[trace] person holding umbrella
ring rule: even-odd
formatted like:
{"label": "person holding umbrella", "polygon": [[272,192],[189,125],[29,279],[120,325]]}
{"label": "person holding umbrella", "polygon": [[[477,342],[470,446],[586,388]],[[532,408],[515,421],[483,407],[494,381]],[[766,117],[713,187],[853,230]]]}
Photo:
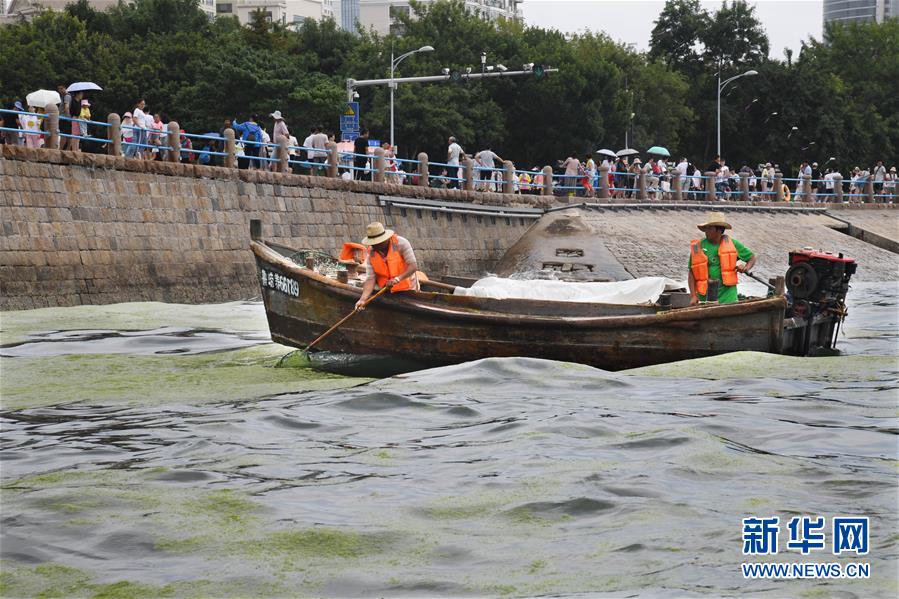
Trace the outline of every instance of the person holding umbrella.
{"label": "person holding umbrella", "polygon": [[[84,92],[93,90],[102,91],[100,86],[91,82],[76,82],[65,88],[59,85],[60,93],[62,97],[60,115],[72,119],[85,118],[80,115],[83,110],[85,99]],[[88,132],[87,123],[80,123],[74,120],[60,119],[60,132],[74,136],[86,136]],[[76,137],[69,137],[66,144],[66,137],[61,137],[60,149],[68,148],[73,151],[80,151],[80,140]],[[87,113],[90,119],[90,112],[88,108]],[[88,101],[87,107],[91,106]]]}

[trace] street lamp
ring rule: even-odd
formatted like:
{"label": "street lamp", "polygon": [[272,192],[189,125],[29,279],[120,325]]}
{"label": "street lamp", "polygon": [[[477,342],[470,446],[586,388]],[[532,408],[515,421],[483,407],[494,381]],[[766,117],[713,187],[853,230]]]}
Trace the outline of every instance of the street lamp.
{"label": "street lamp", "polygon": [[390,89],[390,144],[392,149],[394,146],[394,91],[396,87],[396,82],[394,76],[396,67],[406,58],[416,53],[425,52],[431,52],[435,49],[429,45],[425,45],[418,49],[407,52],[394,59],[393,51],[391,54],[391,67],[389,87]]}
{"label": "street lamp", "polygon": [[747,76],[754,76],[759,73],[755,70],[749,70],[744,73],[735,76],[721,82],[719,68],[718,77],[717,100],[717,155],[721,157],[721,93],[726,85],[735,80]]}

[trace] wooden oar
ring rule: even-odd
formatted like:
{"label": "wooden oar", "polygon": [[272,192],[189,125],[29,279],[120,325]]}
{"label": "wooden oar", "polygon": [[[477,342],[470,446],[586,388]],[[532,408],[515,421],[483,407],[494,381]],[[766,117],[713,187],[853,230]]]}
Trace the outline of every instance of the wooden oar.
{"label": "wooden oar", "polygon": [[[329,335],[357,313],[361,309],[357,308],[344,317],[325,332],[309,344],[301,353],[308,354],[309,350],[318,343]],[[377,298],[389,289],[389,287],[385,286],[367,300],[362,307],[366,306]]]}

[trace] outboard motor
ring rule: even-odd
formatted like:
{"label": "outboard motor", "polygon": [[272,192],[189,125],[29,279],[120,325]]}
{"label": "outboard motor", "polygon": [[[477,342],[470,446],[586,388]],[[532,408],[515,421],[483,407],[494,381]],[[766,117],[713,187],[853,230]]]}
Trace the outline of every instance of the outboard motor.
{"label": "outboard motor", "polygon": [[849,288],[849,282],[857,267],[855,260],[843,255],[803,248],[789,253],[789,261],[790,267],[786,273],[785,282],[790,302],[786,316],[805,320],[805,328],[804,335],[800,335],[790,352],[799,355],[807,355],[812,345],[830,348],[834,346],[839,327],[846,315],[845,298]]}

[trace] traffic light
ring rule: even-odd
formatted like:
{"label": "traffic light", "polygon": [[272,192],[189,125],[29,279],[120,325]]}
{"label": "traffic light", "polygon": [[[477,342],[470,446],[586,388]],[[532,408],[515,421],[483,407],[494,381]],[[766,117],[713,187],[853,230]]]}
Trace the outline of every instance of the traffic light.
{"label": "traffic light", "polygon": [[546,71],[544,65],[535,65],[533,68],[533,74],[536,79],[543,79],[546,75]]}

